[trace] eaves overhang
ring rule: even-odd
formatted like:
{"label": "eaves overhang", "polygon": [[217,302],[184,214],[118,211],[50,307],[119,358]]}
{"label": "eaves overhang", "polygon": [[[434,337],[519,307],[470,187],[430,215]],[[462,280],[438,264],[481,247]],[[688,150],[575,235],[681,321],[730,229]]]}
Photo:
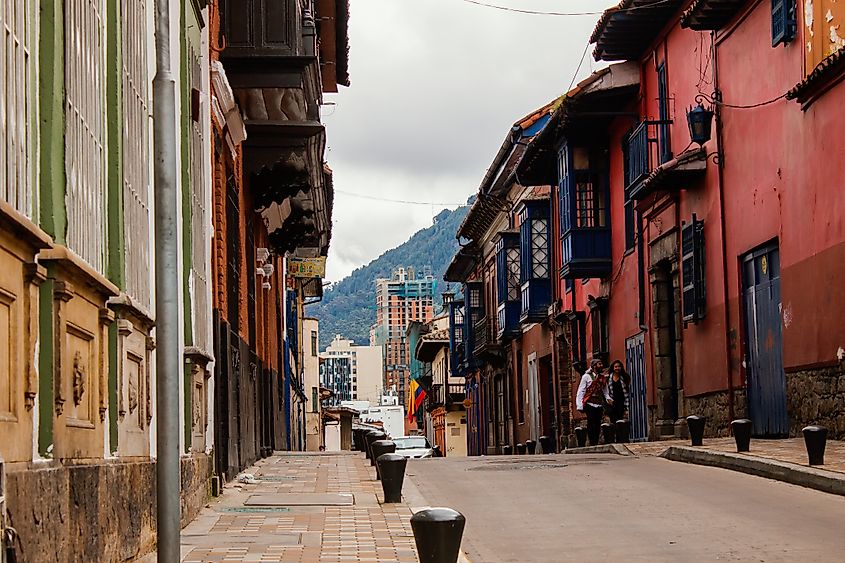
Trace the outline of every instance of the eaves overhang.
{"label": "eaves overhang", "polygon": [[461,283],[465,282],[476,268],[480,260],[480,250],[473,245],[460,248],[453,258],[444,275],[444,281],[451,282]]}
{"label": "eaves overhang", "polygon": [[683,13],[680,21],[681,27],[699,31],[715,31],[720,29],[730,22],[749,0],[694,0],[691,4]]}
{"label": "eaves overhang", "polygon": [[575,133],[579,135],[603,133],[611,120],[617,117],[629,115],[624,109],[638,94],[640,82],[640,67],[634,60],[610,65],[593,73],[560,98],[550,119],[543,129],[531,140],[516,170],[519,180],[528,185],[550,185],[557,182],[557,149],[567,135]]}
{"label": "eaves overhang", "polygon": [[609,61],[639,60],[661,31],[687,0],[622,0],[618,5],[605,11],[599,20],[590,38],[590,43],[595,44],[594,59]]}

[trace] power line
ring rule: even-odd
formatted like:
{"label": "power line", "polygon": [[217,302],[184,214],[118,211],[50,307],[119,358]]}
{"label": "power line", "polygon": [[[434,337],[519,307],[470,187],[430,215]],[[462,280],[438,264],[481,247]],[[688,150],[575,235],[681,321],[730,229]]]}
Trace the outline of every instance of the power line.
{"label": "power line", "polygon": [[[533,15],[562,16],[567,17],[590,16],[599,16],[604,14],[607,10],[598,11],[566,12],[532,10],[516,8],[483,2],[479,0],[462,0],[463,2],[482,7],[494,9],[509,12]],[[676,2],[678,0],[657,0],[649,4],[621,9],[609,8],[614,13],[626,12],[652,8],[652,7],[672,2]]]}
{"label": "power line", "polygon": [[431,206],[461,207],[466,205],[466,203],[442,202],[427,202],[406,200],[386,198],[353,193],[335,189],[335,193],[358,198],[371,200],[390,203]]}

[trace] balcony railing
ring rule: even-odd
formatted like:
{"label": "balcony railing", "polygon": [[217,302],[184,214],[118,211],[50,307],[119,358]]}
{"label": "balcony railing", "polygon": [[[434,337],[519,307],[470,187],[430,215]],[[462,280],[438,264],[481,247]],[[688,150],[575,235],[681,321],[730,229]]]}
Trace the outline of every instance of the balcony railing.
{"label": "balcony railing", "polygon": [[671,120],[658,121],[650,120],[643,120],[629,136],[627,143],[627,163],[626,188],[632,198],[636,199],[637,191],[641,184],[657,166],[671,159],[671,148],[669,144],[669,126],[673,124]]}

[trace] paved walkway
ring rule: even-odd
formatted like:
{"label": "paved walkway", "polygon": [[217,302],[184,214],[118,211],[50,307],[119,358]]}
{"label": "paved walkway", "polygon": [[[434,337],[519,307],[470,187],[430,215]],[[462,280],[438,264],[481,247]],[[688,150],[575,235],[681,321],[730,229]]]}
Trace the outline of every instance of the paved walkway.
{"label": "paved walkway", "polygon": [[[752,439],[748,455],[792,463],[799,465],[808,466],[808,460],[803,438],[776,440]],[[825,460],[825,465],[813,467],[845,474],[845,442],[829,440],[826,445]],[[657,456],[671,446],[690,446],[690,440],[672,440],[666,441],[650,442],[627,444],[629,450],[639,456]],[[705,439],[702,448],[722,452],[736,452],[736,445],[733,438]]]}
{"label": "paved walkway", "polygon": [[[186,563],[228,561],[248,562],[285,561],[306,563],[356,561],[417,562],[417,557],[410,522],[412,511],[408,504],[382,504],[381,483],[375,480],[375,471],[361,453],[305,454],[279,453],[258,463],[249,470],[260,482],[256,484],[228,484],[221,498],[208,506],[182,533],[182,561]],[[406,480],[406,493],[414,486]]]}

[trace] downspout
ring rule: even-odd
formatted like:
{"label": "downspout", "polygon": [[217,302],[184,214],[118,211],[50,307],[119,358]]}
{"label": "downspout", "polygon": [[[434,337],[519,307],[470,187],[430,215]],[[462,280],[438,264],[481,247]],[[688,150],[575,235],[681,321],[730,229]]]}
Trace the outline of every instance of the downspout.
{"label": "downspout", "polygon": [[178,251],[180,242],[177,235],[179,202],[177,155],[177,119],[175,101],[176,84],[171,69],[170,0],[155,0],[155,35],[157,71],[153,81],[154,176],[155,202],[155,268],[156,338],[158,343],[156,355],[157,384],[156,395],[156,432],[157,556],[162,563],[177,563],[180,559],[180,490],[181,480],[180,463],[179,376],[181,369],[179,342],[179,274]]}
{"label": "downspout", "polygon": [[721,243],[723,275],[725,341],[725,365],[727,380],[729,417],[732,421],[735,417],[734,392],[732,379],[730,333],[730,320],[728,266],[726,235],[725,204],[724,191],[723,154],[722,149],[723,145],[721,119],[721,94],[719,82],[717,50],[715,40],[715,32],[711,32],[711,42],[713,66],[714,99],[716,127],[716,153],[718,157],[717,165],[718,173],[718,188],[720,215]]}

